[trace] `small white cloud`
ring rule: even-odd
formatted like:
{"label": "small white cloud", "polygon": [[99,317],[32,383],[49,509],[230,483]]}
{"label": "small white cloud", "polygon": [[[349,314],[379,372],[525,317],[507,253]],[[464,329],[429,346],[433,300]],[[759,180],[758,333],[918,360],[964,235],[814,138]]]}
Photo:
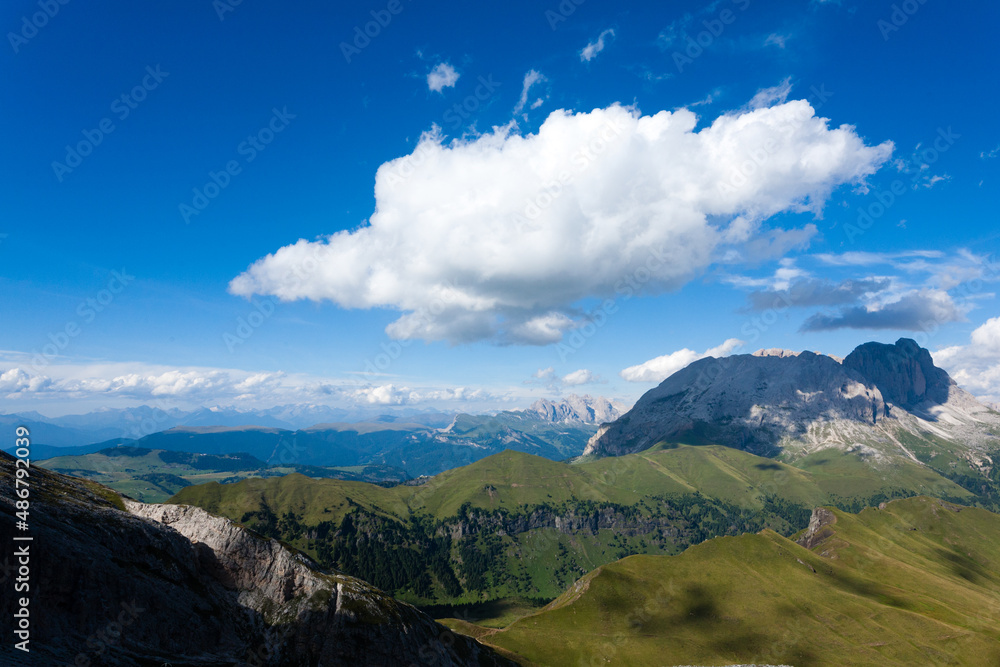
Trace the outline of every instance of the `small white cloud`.
{"label": "small white cloud", "polygon": [[532,377],[538,379],[547,380],[551,379],[555,377],[555,372],[554,367],[551,366],[544,369],[539,369],[534,373]]}
{"label": "small white cloud", "polygon": [[430,90],[436,92],[442,92],[445,87],[454,87],[460,76],[453,66],[447,63],[440,63],[433,68],[427,75],[427,83]]}
{"label": "small white cloud", "polygon": [[992,159],[1000,155],[1000,146],[997,147],[989,151],[983,151],[980,155],[981,159]]}
{"label": "small white cloud", "polygon": [[530,385],[535,384],[543,385],[554,391],[558,391],[567,386],[578,386],[588,384],[604,383],[603,379],[588,369],[579,369],[560,377],[556,373],[552,366],[543,369],[539,369],[532,375],[532,379],[525,381],[525,383]]}
{"label": "small white cloud", "polygon": [[921,183],[922,187],[929,189],[933,187],[938,183],[943,181],[947,181],[951,179],[950,175],[944,174],[946,175],[933,175],[926,179]]}
{"label": "small white cloud", "polygon": [[[549,81],[545,76],[533,69],[528,71],[524,77],[522,90],[520,98],[514,109],[514,114],[520,113],[527,103],[531,88],[536,85]],[[532,109],[537,108],[544,101],[539,97],[531,106]]]}
{"label": "small white cloud", "polygon": [[413,398],[418,398],[409,388],[403,387],[397,387],[391,384],[377,386],[367,387],[359,389],[354,392],[354,396],[359,402],[380,405],[403,405],[409,403]]}
{"label": "small white cloud", "polygon": [[577,386],[592,383],[599,379],[588,369],[579,369],[562,377],[562,384],[570,386]]}
{"label": "small white cloud", "polygon": [[709,349],[701,353],[686,348],[652,359],[641,364],[624,369],[619,373],[623,379],[632,382],[661,382],[666,378],[697,360],[708,357],[726,357],[743,346],[745,342],[738,339],[730,338],[720,345]]}
{"label": "small white cloud", "polygon": [[588,43],[580,52],[580,59],[584,62],[588,62],[597,56],[605,47],[605,37],[614,37],[615,33],[613,29],[608,29],[600,33],[596,41]]}

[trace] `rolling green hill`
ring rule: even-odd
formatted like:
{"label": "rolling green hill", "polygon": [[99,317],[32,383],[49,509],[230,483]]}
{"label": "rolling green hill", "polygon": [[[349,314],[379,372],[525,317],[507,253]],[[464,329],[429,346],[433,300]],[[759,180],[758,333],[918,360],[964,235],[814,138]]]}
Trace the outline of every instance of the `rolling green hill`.
{"label": "rolling green hill", "polygon": [[856,515],[833,510],[834,523],[821,528],[806,542],[808,549],[771,531],[709,540],[676,556],[633,556],[590,572],[540,612],[519,619],[500,632],[452,620],[451,627],[513,651],[539,665],[600,664],[683,664],[716,665],[739,663],[789,664],[798,667],[827,666],[1000,665],[1000,516],[981,509],[962,507],[923,496],[892,502]]}
{"label": "rolling green hill", "polygon": [[880,469],[838,458],[805,470],[723,446],[661,446],[628,456],[600,459],[572,465],[510,450],[443,473],[422,484],[390,487],[294,475],[222,485],[213,483],[183,488],[169,502],[195,505],[242,522],[263,533],[291,543],[327,565],[361,577],[408,600],[425,605],[472,603],[506,598],[551,600],[582,574],[629,554],[674,554],[709,537],[770,529],[787,536],[804,527],[812,507],[827,503],[850,508],[874,504],[882,500],[925,493],[973,504],[972,493],[912,462],[897,462]]}

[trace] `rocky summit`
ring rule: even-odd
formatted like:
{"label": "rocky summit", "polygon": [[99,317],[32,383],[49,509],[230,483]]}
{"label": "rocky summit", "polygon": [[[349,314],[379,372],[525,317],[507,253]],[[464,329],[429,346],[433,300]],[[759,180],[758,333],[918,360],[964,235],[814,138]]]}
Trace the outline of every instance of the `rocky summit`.
{"label": "rocky summit", "polygon": [[[39,469],[31,469],[30,562],[31,653],[25,653],[3,646],[2,664],[149,665],[424,665],[429,657],[438,665],[515,665],[475,640],[454,634],[419,611],[360,580],[320,568],[304,554],[195,507],[139,504],[95,483]],[[15,534],[14,461],[0,452],[0,535]],[[3,595],[0,611],[7,619],[14,613],[14,595]]]}
{"label": "rocky summit", "polygon": [[534,415],[543,420],[550,422],[578,422],[588,424],[599,424],[612,421],[622,415],[626,408],[616,401],[611,401],[603,397],[580,396],[573,394],[559,401],[551,401],[547,399],[541,399],[532,404],[525,412]]}
{"label": "rocky summit", "polygon": [[874,462],[901,456],[917,461],[914,446],[954,449],[978,468],[993,464],[984,451],[1000,443],[1000,415],[957,386],[944,370],[934,366],[930,353],[909,339],[901,339],[893,345],[872,342],[861,345],[843,359],[806,351],[764,350],[751,354],[702,359],[675,373],[640,398],[633,409],[614,422],[604,424],[588,443],[585,455],[620,455],[644,450],[660,442],[717,443],[768,456],[780,456],[792,460],[829,446],[857,453]]}

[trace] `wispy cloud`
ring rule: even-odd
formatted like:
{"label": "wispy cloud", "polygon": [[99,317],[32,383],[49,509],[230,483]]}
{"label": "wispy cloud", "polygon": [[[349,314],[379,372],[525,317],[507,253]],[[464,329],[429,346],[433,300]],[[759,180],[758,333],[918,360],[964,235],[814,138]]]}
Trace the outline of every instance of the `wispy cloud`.
{"label": "wispy cloud", "polygon": [[[514,114],[520,113],[524,108],[528,102],[530,90],[535,86],[546,82],[549,80],[541,73],[533,69],[528,71],[524,77],[521,95],[517,104],[514,109]],[[532,103],[530,108],[535,109],[543,103],[543,99],[539,97]]]}
{"label": "wispy cloud", "polygon": [[934,259],[940,259],[945,255],[942,251],[930,250],[916,250],[892,253],[885,253],[858,251],[842,253],[819,253],[811,256],[825,264],[832,266],[873,266],[883,264],[901,266],[900,260],[908,260],[913,258]]}
{"label": "wispy cloud", "polygon": [[764,46],[775,46],[781,49],[785,49],[787,40],[790,39],[791,35],[784,35],[776,33],[770,33],[764,41]]}
{"label": "wispy cloud", "polygon": [[767,108],[777,104],[783,104],[787,99],[792,89],[790,78],[786,78],[776,86],[765,88],[758,91],[750,101],[747,108],[751,109]]}
{"label": "wispy cloud", "polygon": [[896,300],[882,303],[875,302],[866,306],[854,306],[842,309],[832,314],[818,313],[808,318],[801,327],[801,332],[813,332],[846,329],[925,331],[932,326],[964,320],[970,306],[957,304],[951,295],[942,290],[920,289],[905,293]]}
{"label": "wispy cloud", "polygon": [[580,52],[580,59],[584,62],[589,62],[605,49],[605,38],[609,37],[612,38],[616,35],[614,29],[607,29],[600,33],[596,40],[587,44]]}
{"label": "wispy cloud", "polygon": [[[484,388],[428,386],[408,386],[393,382],[376,383],[328,378],[307,374],[206,367],[174,367],[136,363],[53,363],[42,369],[33,368],[27,355],[4,353],[0,358],[0,395],[13,407],[66,402],[97,403],[103,405],[152,403],[174,407],[206,406],[226,404],[246,408],[265,408],[288,403],[322,404],[343,407],[370,405],[423,405],[436,406],[464,403],[481,403],[486,408],[513,398]],[[568,381],[582,383],[583,376],[573,375]]]}
{"label": "wispy cloud", "polygon": [[[799,330],[806,332],[851,329],[925,331],[950,322],[964,321],[980,300],[993,297],[984,287],[1000,279],[1000,272],[989,258],[961,249],[951,253],[934,250],[915,250],[892,253],[856,252],[837,254],[824,253],[783,259],[773,275],[760,277],[729,275],[721,277],[721,281],[749,291],[747,311],[823,308],[807,318]],[[797,265],[797,260],[810,262],[827,275],[817,276]],[[829,272],[849,276],[836,279]],[[861,277],[854,277],[858,270],[863,270]]]}
{"label": "wispy cloud", "polygon": [[722,93],[721,89],[716,88],[700,100],[687,104],[686,107],[690,108],[712,104]]}

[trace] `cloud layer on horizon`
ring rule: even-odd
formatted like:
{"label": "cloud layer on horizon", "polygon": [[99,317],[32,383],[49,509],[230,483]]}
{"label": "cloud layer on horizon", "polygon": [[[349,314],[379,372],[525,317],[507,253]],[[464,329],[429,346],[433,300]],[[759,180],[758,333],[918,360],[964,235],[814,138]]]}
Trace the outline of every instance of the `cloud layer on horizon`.
{"label": "cloud layer on horizon", "polygon": [[6,359],[0,366],[0,398],[21,403],[22,410],[33,405],[80,401],[166,403],[172,407],[181,406],[230,404],[236,406],[268,408],[291,403],[334,405],[338,407],[424,405],[473,405],[484,408],[492,408],[516,399],[511,395],[492,392],[484,388],[427,386],[411,387],[388,381],[354,380],[335,380],[302,374],[291,374],[279,371],[255,372],[233,369],[201,367],[176,368],[138,363],[90,364],[54,364],[42,369],[32,369],[29,364]]}

